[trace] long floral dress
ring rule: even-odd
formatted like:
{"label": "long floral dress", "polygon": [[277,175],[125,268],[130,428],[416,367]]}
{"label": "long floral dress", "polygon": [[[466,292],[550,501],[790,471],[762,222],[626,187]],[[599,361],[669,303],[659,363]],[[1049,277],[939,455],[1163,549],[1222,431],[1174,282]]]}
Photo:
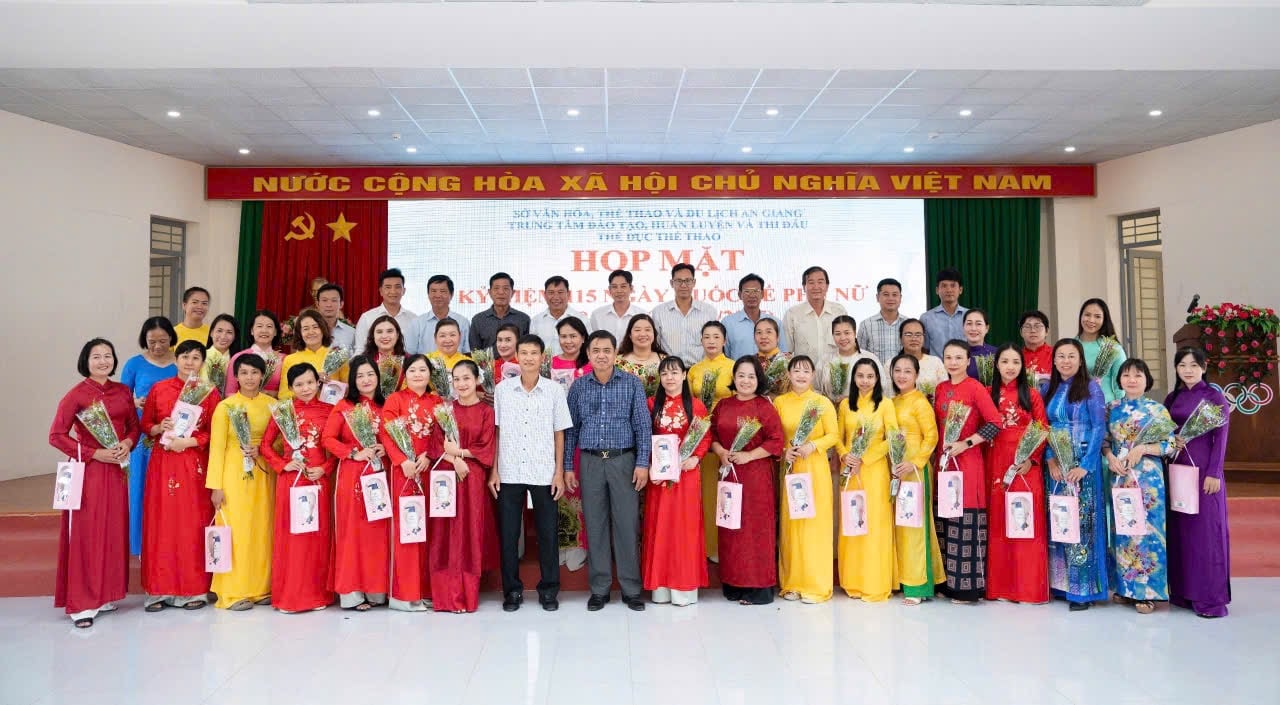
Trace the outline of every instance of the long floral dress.
{"label": "long floral dress", "polygon": [[[1069,401],[1068,392],[1072,378],[1062,380],[1054,395],[1046,401],[1046,412],[1052,428],[1069,430],[1075,447],[1077,464],[1087,473],[1078,486],[1081,542],[1077,544],[1049,543],[1050,586],[1052,594],[1072,602],[1086,603],[1106,599],[1108,592],[1108,579],[1105,562],[1107,554],[1107,526],[1105,485],[1101,465],[1101,449],[1106,429],[1106,412],[1103,391],[1096,381],[1090,380],[1088,397],[1078,402]],[[1051,483],[1050,495],[1066,492],[1066,483]],[[1051,446],[1045,450],[1045,462],[1055,456]],[[1071,469],[1063,467],[1064,474]]]}
{"label": "long floral dress", "polygon": [[[643,519],[641,562],[642,574],[645,589],[654,591],[664,589],[670,590],[672,601],[683,604],[696,601],[698,588],[707,586],[708,580],[704,549],[700,473],[697,469],[681,473],[679,482],[651,482],[645,487],[646,509]],[[682,443],[693,419],[685,412],[681,398],[668,398],[653,425],[653,434],[675,434]],[[712,437],[708,431],[695,449],[692,457],[699,459],[709,450]],[[707,418],[707,412],[700,399],[692,399],[692,417]],[[651,411],[655,400],[650,397],[649,404]]]}
{"label": "long floral dress", "polygon": [[[1116,593],[1124,597],[1141,601],[1168,601],[1166,529],[1166,493],[1163,464],[1160,457],[1147,455],[1135,459],[1130,455],[1130,479],[1125,485],[1135,481],[1142,492],[1148,532],[1143,536],[1117,535],[1112,528],[1109,568]],[[1140,432],[1154,421],[1172,423],[1167,410],[1159,402],[1143,397],[1136,399],[1123,398],[1110,405],[1109,420],[1111,450],[1116,456],[1134,444]],[[1158,442],[1161,457],[1169,452],[1172,438],[1172,434]],[[1115,487],[1123,484],[1112,480]]]}
{"label": "long floral dress", "polygon": [[[1046,508],[1042,447],[1031,455],[1031,468],[1024,475],[1016,476],[1008,488],[1003,481],[1005,473],[1013,463],[1018,446],[1028,426],[1034,421],[1049,425],[1044,404],[1038,392],[1030,389],[1031,411],[1024,410],[1019,403],[1016,382],[1003,384],[998,408],[1001,418],[1000,429],[987,454],[989,509],[988,515],[989,541],[986,594],[988,600],[1004,599],[1018,602],[1039,603],[1048,601],[1048,577],[1047,568],[1048,530],[1045,524]],[[1006,534],[1006,498],[1008,492],[1030,492],[1034,509],[1034,535],[1030,538],[1008,538]]]}

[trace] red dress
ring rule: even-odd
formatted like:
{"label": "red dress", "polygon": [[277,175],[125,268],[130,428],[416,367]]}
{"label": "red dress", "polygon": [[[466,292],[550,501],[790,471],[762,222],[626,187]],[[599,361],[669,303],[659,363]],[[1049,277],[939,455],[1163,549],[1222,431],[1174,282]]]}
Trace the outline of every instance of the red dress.
{"label": "red dress", "polygon": [[79,510],[62,512],[57,575],[55,587],[55,607],[63,607],[69,615],[96,609],[125,597],[128,589],[128,499],[127,478],[120,466],[97,461],[92,458],[93,451],[102,448],[75,415],[96,400],[102,400],[120,441],[130,440],[136,445],[139,439],[140,426],[132,394],[127,386],[110,380],[103,385],[87,378],[70,390],[58,404],[49,432],[50,445],[71,459],[81,458],[85,464],[81,506]]}
{"label": "red dress", "polygon": [[[202,411],[192,437],[197,443],[196,447],[177,452],[164,449],[157,434],[148,465],[144,491],[143,534],[141,581],[147,595],[185,597],[202,596],[210,591],[211,575],[204,570],[204,528],[210,524],[213,513],[209,490],[205,486],[205,469],[208,463],[211,419],[222,396],[214,389],[200,404]],[[170,378],[154,384],[146,398],[141,425],[148,431],[170,415],[185,385],[184,380]]]}
{"label": "red dress", "polygon": [[[476,456],[465,460],[470,472],[457,483],[457,517],[428,518],[428,528],[430,581],[434,610],[442,612],[474,612],[478,607],[481,572],[498,568],[498,540],[492,500],[487,488],[487,478],[496,458],[497,442],[494,408],[480,402],[467,407],[455,401],[453,408],[458,427],[459,439],[458,446]],[[442,463],[439,469],[452,469]]]}
{"label": "red dress", "polygon": [[1025,370],[1035,372],[1040,379],[1048,379],[1052,371],[1052,345],[1045,344],[1034,350],[1024,347],[1022,353]]}
{"label": "red dress", "polygon": [[[692,470],[682,472],[679,482],[649,483],[646,487],[641,564],[644,588],[648,590],[663,588],[679,591],[693,591],[708,584],[705,549],[700,472],[696,465]],[[691,420],[684,410],[682,399],[667,398],[662,412],[653,427],[653,434],[674,434],[683,439]],[[709,449],[712,437],[709,430],[693,453],[693,458],[699,461]],[[704,418],[708,416],[705,406],[695,397],[692,401],[693,416]],[[649,405],[651,412],[655,401],[651,396]]]}
{"label": "red dress", "polygon": [[[380,441],[386,449],[393,467],[389,477],[393,498],[394,526],[399,527],[400,513],[398,498],[405,494],[423,494],[419,483],[405,476],[401,467],[406,458],[385,431],[385,422],[404,417],[409,419],[408,428],[413,439],[415,453],[420,457],[424,455],[434,459],[441,455],[443,439],[435,420],[432,409],[443,401],[440,397],[429,391],[421,395],[407,388],[396,392],[387,399],[382,411],[384,424],[380,432]],[[391,541],[390,597],[396,600],[411,603],[432,598],[428,571],[426,543],[400,544],[397,531],[395,540]]]}
{"label": "red dress", "polygon": [[[268,466],[279,475],[275,486],[276,498],[271,578],[273,606],[281,611],[290,612],[306,611],[329,605],[333,600],[330,579],[332,520],[331,511],[319,511],[318,531],[300,534],[290,533],[290,487],[319,484],[319,506],[326,510],[332,506],[332,477],[336,463],[328,457],[321,443],[321,435],[333,407],[316,399],[305,403],[295,399],[293,403],[297,414],[303,460],[307,467],[321,467],[325,474],[319,481],[308,480],[302,472],[284,472],[295,449],[284,440],[274,420],[268,423],[259,449]],[[277,438],[281,441],[282,452],[274,449]]]}
{"label": "red dress", "polygon": [[[951,402],[962,402],[971,409],[958,437],[961,441],[971,436],[988,422],[999,426],[1001,419],[991,399],[989,390],[975,379],[967,377],[958,385],[948,380],[941,383],[936,388],[934,405],[939,427],[939,440],[936,467],[946,446],[942,440],[948,407]],[[987,481],[983,448],[971,448],[950,459],[947,468],[938,468],[937,472],[960,470],[963,476],[964,509],[987,509]]]}
{"label": "red dress", "polygon": [[[340,595],[358,592],[384,596],[388,590],[389,553],[395,526],[390,520],[369,521],[366,515],[360,476],[375,472],[370,462],[350,460],[351,451],[363,449],[355,438],[343,414],[356,406],[344,398],[335,405],[323,432],[323,446],[337,462],[336,480],[334,484],[335,500],[334,530],[335,534],[333,568],[331,587]],[[367,398],[360,402],[368,407],[380,422],[383,410]],[[384,471],[399,472],[399,468],[389,468],[390,460],[382,458]]]}
{"label": "red dress", "polygon": [[1015,478],[1009,490],[1015,492],[1031,491],[1035,510],[1035,537],[1030,539],[1006,539],[1004,474],[1013,463],[1015,453],[1023,433],[1032,420],[1048,425],[1044,404],[1037,390],[1030,390],[1032,411],[1023,410],[1018,402],[1016,384],[1008,383],[1002,389],[998,410],[1002,417],[1001,428],[988,453],[987,467],[990,484],[988,523],[988,564],[986,574],[986,596],[988,600],[1005,599],[1021,602],[1041,603],[1049,600],[1046,515],[1043,473],[1041,469],[1042,448],[1032,455],[1032,466],[1025,475]]}
{"label": "red dress", "polygon": [[727,479],[743,484],[741,526],[736,530],[718,528],[719,571],[722,582],[738,588],[772,588],[778,584],[777,531],[776,457],[781,455],[786,441],[780,419],[774,406],[766,397],[758,396],[746,402],[730,395],[715,406],[710,433],[715,441],[725,448],[731,448],[741,418],[754,418],[760,421],[761,428],[743,450],[747,452],[763,446],[772,456],[737,465]]}

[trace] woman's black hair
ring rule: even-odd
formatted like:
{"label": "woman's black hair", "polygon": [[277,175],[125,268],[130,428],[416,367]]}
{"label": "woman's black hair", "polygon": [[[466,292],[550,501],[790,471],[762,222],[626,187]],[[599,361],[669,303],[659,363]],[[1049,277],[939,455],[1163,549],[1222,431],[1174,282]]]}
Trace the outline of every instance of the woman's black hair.
{"label": "woman's black hair", "polygon": [[636,314],[629,321],[623,338],[617,346],[617,356],[622,357],[633,352],[634,348],[632,341],[632,330],[639,321],[647,321],[654,330],[654,339],[651,345],[651,350],[664,358],[670,354],[662,348],[658,335],[658,326],[649,314]]}
{"label": "woman's black hair", "polygon": [[1154,382],[1149,366],[1142,358],[1132,357],[1124,361],[1119,368],[1115,380],[1117,387],[1120,387],[1120,380],[1122,375],[1127,371],[1131,369],[1136,369],[1144,375],[1145,379],[1145,387],[1144,392],[1148,392],[1153,388]]}
{"label": "woman's black hair", "polygon": [[[427,364],[429,375],[435,368],[435,364],[427,354],[421,353],[406,356],[403,362],[402,370],[406,376],[405,383],[407,388],[407,370],[415,363],[420,360]],[[429,377],[428,381],[427,390],[431,391],[433,388]],[[442,394],[438,390],[436,394]]]}
{"label": "woman's black hair", "polygon": [[264,359],[259,355],[255,353],[247,353],[236,358],[232,366],[232,376],[236,377],[240,368],[244,366],[253,367],[266,377],[266,364]]}
{"label": "woman's black hair", "polygon": [[[401,326],[395,317],[384,314],[375,319],[371,326],[364,342],[363,355],[376,360],[379,352],[375,339],[375,330],[380,324],[388,322],[392,323],[396,331],[396,340],[393,346],[393,355],[400,356],[406,356],[405,340]],[[450,317],[442,320],[452,320]]]}
{"label": "woman's black hair", "polygon": [[[910,361],[918,377],[920,367],[918,359],[911,355],[901,352],[892,359],[888,372],[892,381],[893,371],[899,361],[904,360]],[[898,387],[896,381],[893,381],[894,396],[904,393]],[[913,385],[912,389],[916,389]]]}
{"label": "woman's black hair", "polygon": [[760,326],[762,322],[768,322],[773,328],[777,336],[781,339],[781,330],[780,325],[777,320],[767,316],[762,316],[753,326],[753,337],[756,328]]}
{"label": "woman's black hair", "polygon": [[998,409],[1001,398],[1001,392],[1003,385],[1003,379],[998,370],[998,365],[1001,355],[1007,351],[1013,352],[1016,356],[1022,369],[1015,379],[1018,406],[1029,413],[1032,411],[1031,392],[1026,373],[1025,363],[1022,356],[1021,347],[1014,343],[1010,342],[998,347],[994,354],[993,363],[997,367],[990,390],[992,402]]}
{"label": "woman's black hair", "polygon": [[291,366],[287,374],[287,386],[291,389],[294,382],[302,376],[308,373],[313,374],[319,383],[319,374],[316,368],[311,364],[307,362],[303,362],[295,365]]}
{"label": "woman's black hair", "polygon": [[178,344],[174,351],[175,357],[183,355],[194,350],[199,351],[202,359],[206,359],[207,354],[205,345],[196,340],[185,340]]}
{"label": "woman's black hair", "polygon": [[855,333],[854,342],[854,347],[855,351],[861,352],[860,344],[858,344],[856,335],[857,331],[857,325],[856,321],[852,316],[844,315],[840,315],[833,318],[831,326],[831,331],[834,335],[835,327],[841,324],[849,324]]}
{"label": "woman's black hair", "polygon": [[470,359],[462,359],[457,362],[452,369],[451,372],[456,370],[461,367],[470,370],[472,374],[477,380],[480,379],[480,370],[478,364]]}
{"label": "woman's black hair", "polygon": [[1077,340],[1073,338],[1064,338],[1056,342],[1053,348],[1053,356],[1055,362],[1052,366],[1050,378],[1045,397],[1047,399],[1051,399],[1063,381],[1061,374],[1056,366],[1056,354],[1059,348],[1066,346],[1073,346],[1078,353],[1080,360],[1080,368],[1072,378],[1068,394],[1068,401],[1075,403],[1086,401],[1090,397],[1089,385],[1091,381],[1089,374],[1085,366],[1085,359],[1083,345]]}
{"label": "woman's black hair", "polygon": [[241,329],[235,317],[230,314],[223,313],[217,315],[210,324],[210,334],[205,344],[206,349],[213,348],[213,339],[212,334],[218,323],[224,321],[230,324],[233,330],[233,338],[227,353],[228,357],[242,351],[241,342]]}
{"label": "woman's black hair", "polygon": [[313,321],[319,328],[322,334],[321,345],[327,348],[332,342],[332,335],[328,325],[321,314],[317,310],[308,308],[299,313],[296,319],[296,341],[305,347],[305,343],[302,341],[301,328],[302,320],[307,319]]}
{"label": "woman's black hair", "polygon": [[1203,349],[1195,346],[1185,346],[1177,349],[1173,356],[1174,376],[1176,380],[1173,390],[1167,397],[1165,407],[1171,407],[1179,394],[1187,388],[1180,378],[1176,373],[1177,364],[1185,357],[1190,355],[1198,366],[1207,372],[1207,357]]}
{"label": "woman's black hair", "polygon": [[589,334],[583,321],[575,316],[569,316],[559,322],[556,326],[557,335],[561,332],[561,328],[567,326],[573,328],[582,338],[582,340],[577,357],[574,362],[577,368],[581,368],[589,363],[589,357],[587,353],[587,339]]}
{"label": "woman's black hair", "polygon": [[871,398],[873,402],[873,410],[878,410],[878,406],[884,398],[881,373],[878,365],[869,358],[859,358],[854,364],[849,374],[849,382],[850,386],[847,391],[849,398],[853,400],[849,405],[856,409],[858,395],[854,393],[858,391],[855,381],[856,372],[861,367],[867,366],[871,367],[875,374],[875,384],[871,392]]}
{"label": "woman's black hair", "polygon": [[[658,367],[659,376],[664,370],[675,367],[686,375],[682,383],[681,399],[686,416],[691,422],[694,416],[693,403],[693,398],[687,377],[687,369],[682,359],[678,356],[672,355],[663,359]],[[652,412],[653,416],[653,423],[656,424],[661,415],[667,399],[665,388],[660,383],[655,394]]]}
{"label": "woman's black hair", "polygon": [[941,352],[945,355],[945,350],[948,348],[954,347],[963,349],[966,353],[967,358],[971,355],[972,349],[969,343],[962,339],[950,339],[945,343]]}
{"label": "woman's black hair", "polygon": [[272,349],[279,349],[282,343],[282,338],[281,325],[279,319],[272,311],[264,309],[259,309],[254,312],[250,319],[248,327],[245,333],[245,347],[253,346],[253,340],[252,329],[258,317],[266,317],[273,323],[275,330],[275,334],[271,342]]}
{"label": "woman's black hair", "polygon": [[[898,328],[899,340],[900,346],[899,353],[904,352],[905,348],[902,344],[902,336],[908,324],[918,324],[921,328],[922,333],[926,332],[923,322],[917,318],[909,318],[902,321]],[[922,354],[932,354],[928,347],[927,336],[923,338],[922,349]]]}
{"label": "woman's black hair", "polygon": [[765,375],[765,370],[755,355],[745,355],[740,357],[735,361],[732,369],[731,378],[728,388],[733,392],[737,393],[736,383],[734,379],[739,367],[745,364],[753,368],[757,382],[756,395],[760,395],[767,383]]}
{"label": "woman's black hair", "polygon": [[1098,333],[1098,337],[1116,337],[1116,332],[1113,320],[1107,303],[1102,298],[1091,298],[1084,301],[1080,308],[1077,318],[1078,329],[1077,334],[1077,338],[1084,333],[1083,328],[1080,324],[1080,320],[1086,308],[1091,305],[1096,305],[1101,309],[1103,316],[1103,322]]}
{"label": "woman's black hair", "polygon": [[801,363],[807,364],[812,370],[816,370],[813,360],[808,355],[796,355],[789,360],[787,367],[788,372],[792,371]]}
{"label": "woman's black hair", "polygon": [[175,346],[178,342],[178,337],[175,329],[172,324],[166,317],[160,316],[154,316],[146,319],[142,324],[138,339],[139,348],[144,350],[148,348],[146,338],[148,332],[155,330],[162,330],[168,335],[170,342],[170,347]]}
{"label": "woman's black hair", "polygon": [[369,356],[362,354],[351,358],[348,363],[348,384],[345,399],[353,404],[357,404],[361,401],[362,395],[357,389],[356,378],[360,367],[367,365],[373,368],[378,382],[375,386],[372,399],[377,407],[381,408],[385,403],[385,398],[382,391],[381,378],[381,372],[377,364]]}
{"label": "woman's black hair", "polygon": [[88,364],[89,358],[93,348],[102,345],[107,346],[110,350],[113,357],[113,366],[107,377],[114,376],[118,368],[119,361],[114,346],[109,340],[100,337],[96,337],[85,343],[78,358],[77,369],[81,376],[87,378],[91,376]]}

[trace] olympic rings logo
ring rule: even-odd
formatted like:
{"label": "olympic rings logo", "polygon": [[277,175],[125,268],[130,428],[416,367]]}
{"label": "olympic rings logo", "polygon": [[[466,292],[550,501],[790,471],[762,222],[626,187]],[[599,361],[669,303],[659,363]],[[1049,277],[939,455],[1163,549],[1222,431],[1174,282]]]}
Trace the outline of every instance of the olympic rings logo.
{"label": "olympic rings logo", "polygon": [[1221,390],[1234,410],[1245,415],[1253,415],[1272,402],[1275,395],[1273,390],[1268,384],[1264,383],[1245,385],[1234,381]]}

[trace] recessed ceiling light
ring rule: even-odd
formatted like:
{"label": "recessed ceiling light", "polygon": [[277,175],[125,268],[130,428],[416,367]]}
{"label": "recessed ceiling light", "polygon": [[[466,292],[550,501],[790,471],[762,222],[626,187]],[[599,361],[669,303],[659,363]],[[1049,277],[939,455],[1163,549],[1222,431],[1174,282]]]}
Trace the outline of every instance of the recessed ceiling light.
{"label": "recessed ceiling light", "polygon": [[181,117],[181,113],[176,110],[171,110],[167,112],[167,116],[171,118],[177,118]]}
{"label": "recessed ceiling light", "polygon": [[903,152],[906,153],[913,153],[916,149],[912,146],[908,146],[903,148]]}
{"label": "recessed ceiling light", "polygon": [[962,117],[968,117],[972,115],[972,109],[961,109],[958,114]]}
{"label": "recessed ceiling light", "polygon": [[570,108],[566,110],[566,114],[570,117],[576,117],[580,115],[579,109],[575,108]]}
{"label": "recessed ceiling light", "polygon": [[1159,117],[1163,115],[1163,111],[1159,109],[1154,109],[1149,111],[1148,115],[1152,117]]}
{"label": "recessed ceiling light", "polygon": [[585,147],[581,146],[575,146],[574,148],[574,152],[577,153],[582,153],[585,151]]}
{"label": "recessed ceiling light", "polygon": [[380,110],[376,109],[369,109],[367,112],[368,116],[373,117],[379,117],[381,114]]}
{"label": "recessed ceiling light", "polygon": [[744,153],[749,153],[753,150],[751,146],[744,146],[742,147],[741,148],[741,152]]}
{"label": "recessed ceiling light", "polygon": [[237,151],[242,155],[247,155],[251,153],[251,150],[247,148],[241,148]]}
{"label": "recessed ceiling light", "polygon": [[1071,153],[1076,151],[1076,147],[1072,146],[1067,146],[1065,147],[1064,148],[1064,152]]}
{"label": "recessed ceiling light", "polygon": [[410,153],[415,153],[418,151],[416,147],[411,146],[406,148],[405,152]]}
{"label": "recessed ceiling light", "polygon": [[779,110],[776,108],[770,108],[766,110],[766,116],[776,116],[779,114]]}

